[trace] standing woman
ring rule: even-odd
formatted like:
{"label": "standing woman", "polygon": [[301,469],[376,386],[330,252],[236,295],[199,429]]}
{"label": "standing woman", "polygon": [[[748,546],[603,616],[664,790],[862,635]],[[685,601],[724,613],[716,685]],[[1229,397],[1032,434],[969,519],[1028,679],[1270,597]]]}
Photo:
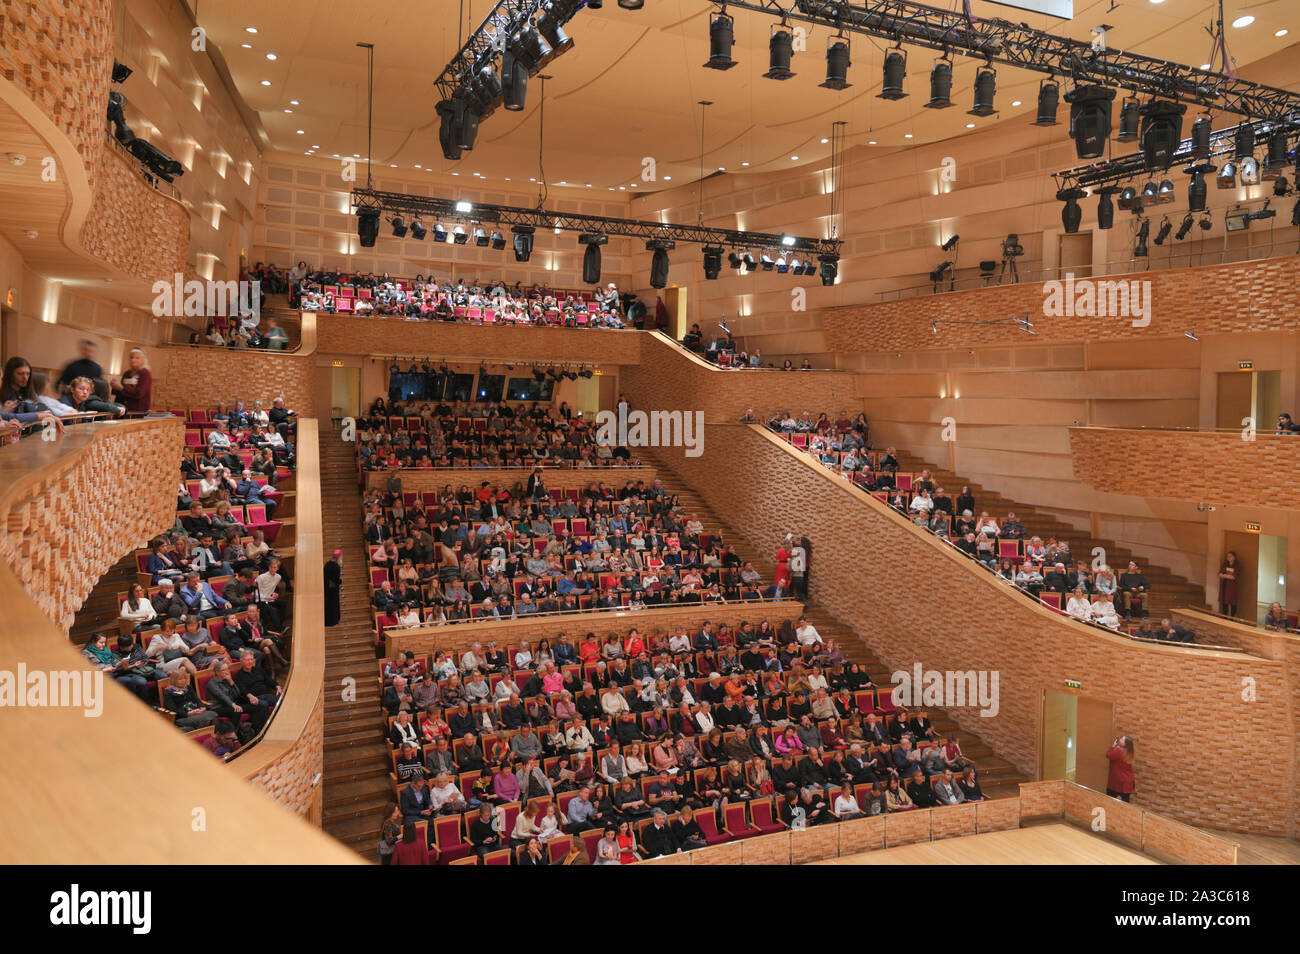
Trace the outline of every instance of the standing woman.
{"label": "standing woman", "polygon": [[1238,588],[1239,566],[1236,553],[1232,551],[1228,551],[1219,571],[1219,594],[1220,612],[1228,616],[1235,616],[1238,608]]}
{"label": "standing woman", "polygon": [[115,377],[110,379],[116,401],[125,406],[127,411],[133,413],[146,413],[150,410],[152,376],[145,364],[145,355],[143,350],[135,348],[128,353],[129,367],[120,378]]}
{"label": "standing woman", "polygon": [[1106,794],[1128,803],[1135,788],[1135,780],[1133,767],[1134,755],[1134,740],[1126,735],[1114,740],[1106,755],[1110,763],[1108,775]]}
{"label": "standing woman", "polygon": [[394,802],[389,804],[389,812],[381,827],[380,837],[378,843],[378,851],[382,865],[390,865],[394,848],[402,836],[403,828],[401,811],[398,803]]}
{"label": "standing woman", "polygon": [[341,574],[342,550],[335,549],[331,559],[324,564],[324,572],[325,626],[333,626],[339,623],[341,616],[340,600],[342,579]]}

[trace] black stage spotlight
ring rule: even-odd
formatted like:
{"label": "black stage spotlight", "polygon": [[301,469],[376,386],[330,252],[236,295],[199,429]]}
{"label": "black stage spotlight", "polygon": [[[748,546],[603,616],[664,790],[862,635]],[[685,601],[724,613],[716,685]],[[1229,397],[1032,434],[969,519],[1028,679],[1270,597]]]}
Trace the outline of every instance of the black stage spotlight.
{"label": "black stage spotlight", "polygon": [[991,64],[977,69],[974,85],[974,99],[973,108],[966,113],[970,115],[985,117],[991,115],[995,112],[994,100],[996,91],[996,72]]}
{"label": "black stage spotlight", "polygon": [[607,235],[600,233],[581,233],[578,238],[579,244],[585,246],[583,265],[583,281],[589,284],[595,284],[600,281],[601,265],[601,254],[600,247],[608,242]]}
{"label": "black stage spotlight", "polygon": [[1147,169],[1166,169],[1171,165],[1174,155],[1181,143],[1181,131],[1182,117],[1186,110],[1185,104],[1159,100],[1152,100],[1141,107],[1141,146]]}
{"label": "black stage spotlight", "polygon": [[1247,121],[1239,125],[1234,138],[1234,157],[1240,159],[1253,154],[1255,145],[1255,132],[1252,123]]}
{"label": "black stage spotlight", "polygon": [[418,220],[411,222],[410,229],[412,237],[416,240],[424,240],[427,233],[427,228]]}
{"label": "black stage spotlight", "polygon": [[545,381],[547,376],[541,369],[533,368],[532,375],[535,380],[540,383]]}
{"label": "black stage spotlight", "polygon": [[562,28],[562,23],[565,18],[564,4],[555,0],[547,0],[542,7],[542,12],[537,21],[537,27],[549,45],[558,55],[572,48],[574,44],[572,39],[568,37]]}
{"label": "black stage spotlight", "polygon": [[437,103],[436,112],[439,118],[439,140],[445,160],[457,160],[461,158],[461,149],[458,142],[461,113],[464,107],[464,103],[453,99],[447,99]]}
{"label": "black stage spotlight", "polygon": [[1138,140],[1140,133],[1140,125],[1141,105],[1136,98],[1130,97],[1124,100],[1121,107],[1118,132],[1115,139],[1120,142],[1126,142]]}
{"label": "black stage spotlight", "polygon": [[[1123,188],[1120,193],[1120,197],[1117,202],[1118,207],[1122,210],[1131,211],[1139,211],[1141,207],[1141,196],[1134,187],[1130,185]],[[1137,209],[1133,209],[1136,203]]]}
{"label": "black stage spotlight", "polygon": [[958,244],[960,237],[958,234],[953,234],[951,237],[941,244],[941,250],[946,251],[951,251]]}
{"label": "black stage spotlight", "polygon": [[1056,195],[1057,200],[1065,203],[1062,210],[1061,217],[1064,230],[1067,234],[1077,233],[1082,219],[1082,211],[1077,201],[1087,195],[1083,189],[1075,188],[1058,191]]}
{"label": "black stage spotlight", "polygon": [[952,261],[944,261],[929,273],[929,277],[932,283],[936,285],[943,280],[944,275],[952,266]]}
{"label": "black stage spotlight", "polygon": [[458,225],[453,228],[452,233],[453,243],[457,245],[466,245],[469,239],[469,235],[466,231],[463,226]]}
{"label": "black stage spotlight", "polygon": [[831,286],[835,284],[838,272],[839,255],[835,253],[827,253],[818,256],[820,278],[823,286]]}
{"label": "black stage spotlight", "polygon": [[903,86],[906,76],[906,52],[900,48],[894,48],[887,53],[884,59],[882,71],[883,75],[882,90],[876,97],[888,100],[898,100],[909,95],[904,91]]}
{"label": "black stage spotlight", "polygon": [[506,243],[503,234],[499,231],[493,230],[490,239],[492,248],[497,251],[504,250]]}
{"label": "black stage spotlight", "polygon": [[935,61],[930,74],[930,100],[925,104],[925,108],[944,109],[951,107],[952,65],[945,57]]}
{"label": "black stage spotlight", "polygon": [[401,217],[395,217],[391,219],[392,233],[394,237],[402,238],[406,236],[408,228]]}
{"label": "black stage spotlight", "polygon": [[819,85],[824,88],[842,90],[852,85],[847,82],[847,70],[851,64],[850,55],[850,47],[847,38],[840,36],[833,36],[829,39],[826,51],[826,77],[825,82]]}
{"label": "black stage spotlight", "polygon": [[1141,194],[1143,206],[1148,206],[1158,204],[1159,200],[1158,184],[1153,180],[1147,183],[1143,188]]}
{"label": "black stage spotlight", "polygon": [[447,240],[447,232],[445,227],[438,221],[433,228],[433,241],[439,243],[445,243]]}
{"label": "black stage spotlight", "polygon": [[763,271],[772,271],[775,263],[769,254],[765,253],[761,253],[760,258],[760,264]]}
{"label": "black stage spotlight", "polygon": [[710,49],[709,59],[703,66],[717,70],[727,70],[738,64],[731,57],[734,40],[734,18],[724,12],[716,12],[711,15],[709,27]]}
{"label": "black stage spotlight", "polygon": [[503,88],[502,81],[491,64],[485,64],[478,72],[473,84],[473,89],[481,104],[483,112],[487,112],[503,94]]}
{"label": "black stage spotlight", "polygon": [[776,259],[776,271],[781,274],[785,274],[789,272],[790,268],[789,262],[783,254]]}
{"label": "black stage spotlight", "polygon": [[1175,198],[1175,186],[1171,179],[1166,178],[1159,183],[1157,191],[1157,200],[1159,204],[1169,204],[1173,202]]}
{"label": "black stage spotlight", "polygon": [[741,257],[734,251],[728,254],[728,265],[730,269],[737,270],[741,267]]}
{"label": "black stage spotlight", "polygon": [[532,24],[525,20],[525,24],[513,39],[515,46],[516,55],[525,62],[531,72],[545,59],[551,55],[552,50],[546,40]]}
{"label": "black stage spotlight", "polygon": [[1175,235],[1175,239],[1179,241],[1185,240],[1194,225],[1194,216],[1189,212],[1183,218]]}
{"label": "black stage spotlight", "polygon": [[1216,178],[1216,187],[1221,190],[1233,189],[1236,185],[1236,178],[1237,166],[1234,161],[1230,160],[1225,162],[1219,169]]}
{"label": "black stage spotlight", "polygon": [[1059,101],[1059,86],[1052,78],[1042,81],[1038,92],[1036,120],[1032,125],[1043,126],[1051,126],[1059,124],[1056,118]]}
{"label": "black stage spotlight", "polygon": [[508,47],[502,56],[503,105],[506,110],[519,111],[525,109],[528,73],[525,63],[515,55],[512,49]]}
{"label": "black stage spotlight", "polygon": [[769,43],[769,70],[762,75],[766,78],[776,80],[787,80],[796,75],[791,71],[792,49],[792,33],[783,25],[779,25],[772,28]]}
{"label": "black stage spotlight", "polygon": [[1208,114],[1202,114],[1194,121],[1191,131],[1191,153],[1193,157],[1201,159],[1208,158],[1211,147],[1210,143],[1212,128],[1212,120]]}
{"label": "black stage spotlight", "polygon": [[1290,190],[1290,183],[1286,176],[1280,174],[1274,181],[1274,195],[1279,197],[1287,195]]}
{"label": "black stage spotlight", "polygon": [[657,289],[663,289],[667,284],[670,265],[668,251],[676,246],[672,240],[655,239],[646,242],[646,249],[653,252],[650,273],[650,285]]}
{"label": "black stage spotlight", "polygon": [[455,131],[458,145],[463,150],[472,150],[475,144],[480,117],[480,113],[475,110],[471,105],[466,102],[459,116],[460,122]]}
{"label": "black stage spotlight", "polygon": [[1153,240],[1155,245],[1160,246],[1166,241],[1172,229],[1171,223],[1168,216],[1164,216],[1156,235]]}
{"label": "black stage spotlight", "polygon": [[578,372],[578,377],[585,379],[589,379],[593,377],[593,371],[590,369],[583,369]]}
{"label": "black stage spotlight", "polygon": [[1216,167],[1208,162],[1185,167],[1183,171],[1191,177],[1187,188],[1188,200],[1188,208],[1190,212],[1197,212],[1204,211],[1206,206],[1207,186],[1205,179],[1206,173],[1215,171]]}
{"label": "black stage spotlight", "polygon": [[1298,199],[1293,207],[1293,211],[1291,219],[1291,226],[1300,226],[1300,199]]}
{"label": "black stage spotlight", "polygon": [[1289,161],[1286,130],[1277,125],[1270,133],[1267,145],[1267,156],[1263,178],[1268,179],[1277,178]]}
{"label": "black stage spotlight", "polygon": [[1210,231],[1213,226],[1213,221],[1209,211],[1203,213],[1202,217],[1198,222],[1198,226],[1204,231]]}
{"label": "black stage spotlight", "polygon": [[722,263],[723,248],[719,246],[704,246],[703,251],[703,266],[706,279],[711,280],[716,280],[720,274]]}
{"label": "black stage spotlight", "polygon": [[121,63],[115,59],[113,63],[111,77],[111,82],[119,84],[123,82],[132,75],[133,71],[131,68]]}
{"label": "black stage spotlight", "polygon": [[378,208],[364,208],[357,211],[357,228],[361,247],[374,247],[378,235],[380,214]]}
{"label": "black stage spotlight", "polygon": [[489,243],[489,236],[483,228],[477,227],[472,231],[476,247],[487,247]]}
{"label": "black stage spotlight", "polygon": [[622,9],[632,11],[643,9],[644,0],[618,0],[618,6]]}
{"label": "black stage spotlight", "polygon": [[1111,197],[1121,191],[1118,186],[1106,186],[1097,190],[1099,196],[1097,213],[1098,229],[1107,230],[1113,228],[1114,214],[1114,205]]}
{"label": "black stage spotlight", "polygon": [[1240,185],[1244,186],[1257,185],[1260,181],[1260,171],[1258,162],[1253,155],[1249,155],[1241,160],[1239,172]]}
{"label": "black stage spotlight", "polygon": [[1095,85],[1076,86],[1064,95],[1065,101],[1071,104],[1070,133],[1075,142],[1077,157],[1081,159],[1094,159],[1103,155],[1110,134],[1112,102],[1115,96],[1115,90]]}
{"label": "black stage spotlight", "polygon": [[514,256],[517,262],[529,262],[533,246],[534,227],[525,225],[517,225],[512,227]]}
{"label": "black stage spotlight", "polygon": [[798,259],[793,259],[791,264],[790,271],[793,275],[804,275],[806,270],[805,261]]}
{"label": "black stage spotlight", "polygon": [[1137,233],[1134,251],[1134,257],[1148,257],[1148,252],[1147,241],[1149,234],[1149,219],[1143,219],[1142,223]]}
{"label": "black stage spotlight", "polygon": [[753,273],[756,269],[756,264],[755,260],[751,254],[747,252],[742,258],[742,262],[747,273]]}

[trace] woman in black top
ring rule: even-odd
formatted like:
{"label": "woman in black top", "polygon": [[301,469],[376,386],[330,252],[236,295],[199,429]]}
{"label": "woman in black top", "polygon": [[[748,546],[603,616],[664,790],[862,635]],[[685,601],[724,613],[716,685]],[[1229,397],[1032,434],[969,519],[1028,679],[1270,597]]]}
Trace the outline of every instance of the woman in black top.
{"label": "woman in black top", "polygon": [[700,752],[705,761],[716,766],[724,765],[730,759],[725,750],[723,734],[720,728],[714,727],[700,745]]}
{"label": "woman in black top", "polygon": [[982,790],[976,776],[976,772],[974,768],[968,768],[964,774],[959,780],[958,783],[966,801],[975,801],[984,800]]}
{"label": "woman in black top", "polygon": [[687,850],[704,847],[707,843],[703,832],[694,817],[694,810],[690,804],[683,804],[678,819],[673,822],[671,826],[672,831],[682,849]]}
{"label": "woman in black top", "polygon": [[909,796],[914,804],[919,808],[931,808],[938,805],[938,800],[931,785],[925,778],[922,772],[918,769],[913,774],[906,787]]}
{"label": "woman in black top", "polygon": [[963,485],[955,504],[956,513],[960,514],[968,510],[974,513],[976,509],[976,502],[971,492],[969,485]]}

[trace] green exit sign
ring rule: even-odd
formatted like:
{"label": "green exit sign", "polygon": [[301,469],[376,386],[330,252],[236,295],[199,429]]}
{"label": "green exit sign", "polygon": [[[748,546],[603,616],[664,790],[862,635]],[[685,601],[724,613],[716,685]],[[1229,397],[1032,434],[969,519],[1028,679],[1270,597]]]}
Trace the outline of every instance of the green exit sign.
{"label": "green exit sign", "polygon": [[1253,361],[1239,361],[1239,370],[1253,370]]}
{"label": "green exit sign", "polygon": [[1066,687],[1070,689],[1077,690],[1081,688],[1081,682],[1076,680],[1065,680]]}

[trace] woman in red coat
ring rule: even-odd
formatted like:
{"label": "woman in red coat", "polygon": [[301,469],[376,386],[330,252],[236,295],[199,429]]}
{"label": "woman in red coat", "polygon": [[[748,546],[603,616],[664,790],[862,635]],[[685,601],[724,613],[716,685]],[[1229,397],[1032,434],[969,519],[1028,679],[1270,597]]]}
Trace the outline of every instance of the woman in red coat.
{"label": "woman in red coat", "polygon": [[1235,616],[1238,608],[1238,581],[1240,568],[1237,561],[1237,556],[1234,551],[1228,551],[1219,572],[1220,583],[1219,588],[1219,595],[1220,613],[1229,616]]}
{"label": "woman in red coat", "polygon": [[1122,736],[1113,741],[1112,746],[1106,754],[1110,763],[1109,768],[1106,794],[1128,803],[1135,788],[1133,767],[1134,753],[1134,743],[1131,737]]}
{"label": "woman in red coat", "polygon": [[404,825],[402,839],[393,847],[391,865],[431,865],[430,850],[424,839],[418,837],[416,826],[409,822]]}
{"label": "woman in red coat", "polygon": [[788,565],[790,555],[783,543],[777,550],[774,558],[776,566],[774,583],[782,588],[789,589],[791,585],[791,576]]}

